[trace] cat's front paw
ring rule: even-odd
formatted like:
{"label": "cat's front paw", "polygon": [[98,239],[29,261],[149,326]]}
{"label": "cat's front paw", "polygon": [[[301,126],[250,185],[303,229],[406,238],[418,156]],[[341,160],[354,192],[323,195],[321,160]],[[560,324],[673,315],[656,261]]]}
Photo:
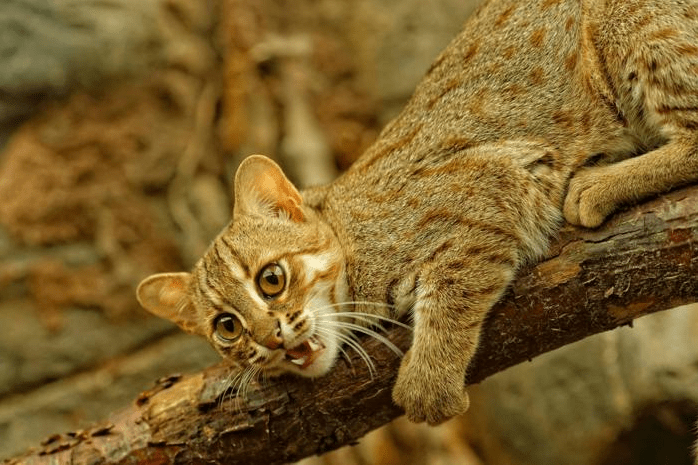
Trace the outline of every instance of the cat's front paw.
{"label": "cat's front paw", "polygon": [[604,173],[604,167],[595,167],[581,170],[571,179],[567,195],[564,202],[563,213],[567,221],[571,224],[594,228],[602,224],[606,217],[612,213],[617,207],[614,192],[618,187],[609,184],[608,180]]}
{"label": "cat's front paw", "polygon": [[432,426],[437,425],[455,416],[466,412],[469,406],[469,399],[464,384],[463,374],[459,372],[439,372],[435,370],[417,366],[420,364],[411,362],[411,351],[408,351],[402,361],[395,386],[392,393],[393,401],[404,409],[407,417],[410,421],[418,423],[425,422]]}

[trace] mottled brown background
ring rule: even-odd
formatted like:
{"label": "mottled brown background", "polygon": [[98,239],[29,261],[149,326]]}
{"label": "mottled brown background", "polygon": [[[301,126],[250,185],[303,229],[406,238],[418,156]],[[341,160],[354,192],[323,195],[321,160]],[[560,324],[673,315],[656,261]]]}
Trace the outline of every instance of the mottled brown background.
{"label": "mottled brown background", "polygon": [[[134,300],[135,285],[149,273],[189,268],[229,216],[232,172],[244,156],[260,152],[276,158],[300,186],[327,182],[352,163],[404,103],[432,59],[460,28],[477,0],[16,0],[0,3],[0,458],[10,457],[53,433],[80,428],[127,404],[157,378],[174,372],[191,372],[218,360],[205,343],[145,314]],[[303,462],[309,464],[687,464],[698,388],[698,314],[690,306],[641,319],[634,326],[587,339],[497,375],[472,389],[472,411],[438,428],[417,427],[400,420],[367,436],[359,445]]]}

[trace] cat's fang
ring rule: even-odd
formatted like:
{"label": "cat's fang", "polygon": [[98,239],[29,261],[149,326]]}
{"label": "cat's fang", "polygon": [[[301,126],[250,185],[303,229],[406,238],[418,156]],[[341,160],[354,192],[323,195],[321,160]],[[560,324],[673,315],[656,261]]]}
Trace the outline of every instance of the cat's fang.
{"label": "cat's fang", "polygon": [[302,367],[305,365],[307,356],[302,358],[295,359],[291,359],[290,362],[297,365],[298,365]]}
{"label": "cat's fang", "polygon": [[307,342],[311,350],[314,352],[325,348],[324,344],[320,341],[317,340],[313,338],[311,338],[307,340]]}

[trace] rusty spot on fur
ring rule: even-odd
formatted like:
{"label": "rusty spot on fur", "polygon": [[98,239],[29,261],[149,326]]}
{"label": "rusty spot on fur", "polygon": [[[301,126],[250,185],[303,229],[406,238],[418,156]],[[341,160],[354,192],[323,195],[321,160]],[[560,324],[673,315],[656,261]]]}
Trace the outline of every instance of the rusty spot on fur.
{"label": "rusty spot on fur", "polygon": [[698,19],[698,6],[689,6],[684,13],[684,17],[691,20],[696,19]]}
{"label": "rusty spot on fur", "polygon": [[661,105],[656,108],[657,113],[661,115],[666,115],[677,112],[689,112],[693,113],[698,111],[698,107],[682,107],[665,105]]}
{"label": "rusty spot on fur", "polygon": [[542,9],[547,9],[555,5],[560,3],[561,0],[544,0],[541,5]]}
{"label": "rusty spot on fur", "polygon": [[502,56],[506,59],[511,59],[514,55],[516,51],[516,47],[512,45],[510,45],[505,48],[502,54]]}
{"label": "rusty spot on fur", "polygon": [[365,159],[366,161],[358,168],[364,171],[370,169],[372,165],[382,158],[401,149],[410,143],[417,135],[421,131],[423,124],[417,125],[405,135],[391,142],[386,142],[381,146],[377,147],[374,153],[368,155]]}
{"label": "rusty spot on fur", "polygon": [[504,89],[504,92],[511,94],[513,96],[518,96],[522,94],[524,90],[519,84],[511,84]]}
{"label": "rusty spot on fur", "polygon": [[574,124],[572,116],[567,112],[560,110],[555,112],[552,116],[554,123],[565,128],[565,129],[569,129],[573,128]]}
{"label": "rusty spot on fur", "polygon": [[372,202],[376,204],[384,204],[393,201],[397,195],[397,191],[390,189],[385,191],[374,192],[367,194],[367,198]]}
{"label": "rusty spot on fur", "polygon": [[409,199],[408,198],[407,205],[410,207],[414,209],[416,209],[420,207],[421,203],[421,201],[419,197],[413,197]]}
{"label": "rusty spot on fur", "polygon": [[432,210],[423,215],[416,225],[416,229],[422,229],[430,225],[435,222],[444,222],[457,223],[462,218],[450,210],[444,208]]}
{"label": "rusty spot on fur", "polygon": [[552,151],[546,151],[544,155],[537,159],[533,164],[540,165],[545,165],[553,169],[556,168],[559,160],[557,153]]}
{"label": "rusty spot on fur", "polygon": [[539,28],[532,33],[530,38],[530,42],[532,46],[537,48],[542,46],[546,35],[546,29],[544,28]]}
{"label": "rusty spot on fur", "polygon": [[475,55],[477,52],[479,48],[479,43],[477,42],[473,42],[468,48],[464,56],[464,60],[466,63],[472,59]]}
{"label": "rusty spot on fur", "polygon": [[497,19],[494,24],[495,27],[501,27],[509,18],[513,12],[515,8],[516,7],[512,5],[502,12]]}
{"label": "rusty spot on fur", "polygon": [[486,97],[487,91],[481,88],[474,94],[470,101],[469,109],[473,115],[482,116],[484,113],[483,109],[485,104]]}
{"label": "rusty spot on fur", "polygon": [[651,13],[647,13],[638,20],[636,21],[635,26],[635,30],[639,30],[647,26],[654,18],[653,14]]}
{"label": "rusty spot on fur", "polygon": [[578,58],[577,53],[578,52],[572,52],[565,60],[565,66],[568,71],[573,71],[576,67]]}
{"label": "rusty spot on fur", "polygon": [[468,163],[463,161],[459,159],[455,159],[447,163],[435,166],[430,167],[426,167],[422,166],[413,171],[413,176],[424,177],[445,174],[451,174],[463,170],[463,166],[468,166]]}
{"label": "rusty spot on fur", "polygon": [[654,32],[648,35],[648,40],[665,40],[677,37],[679,33],[675,29],[671,28],[665,28]]}
{"label": "rusty spot on fur", "polygon": [[292,329],[293,329],[294,332],[298,332],[304,327],[307,322],[308,321],[304,319],[295,324]]}
{"label": "rusty spot on fur", "polygon": [[677,53],[678,52],[684,55],[698,55],[698,46],[688,43],[682,43],[676,46]]}
{"label": "rusty spot on fur", "polygon": [[691,130],[698,130],[698,121],[680,121],[676,123],[680,126],[680,127]]}
{"label": "rusty spot on fur", "polygon": [[445,83],[442,88],[438,95],[429,100],[430,101],[426,104],[427,109],[432,109],[434,105],[444,97],[448,93],[457,87],[460,81],[456,78],[452,78]]}
{"label": "rusty spot on fur", "polygon": [[539,85],[543,84],[543,76],[544,72],[542,68],[540,67],[536,67],[531,71],[529,76],[531,81],[533,85]]}
{"label": "rusty spot on fur", "polygon": [[575,18],[571,16],[567,18],[565,25],[565,29],[568,33],[570,31],[575,23]]}
{"label": "rusty spot on fur", "polygon": [[302,310],[297,311],[292,313],[289,312],[286,316],[288,325],[289,324],[292,324],[297,318],[301,316],[302,312]]}
{"label": "rusty spot on fur", "polygon": [[451,136],[443,141],[441,144],[441,148],[448,151],[459,151],[467,149],[475,145],[474,141],[468,138],[455,136]]}
{"label": "rusty spot on fur", "polygon": [[588,112],[586,112],[582,114],[581,119],[580,121],[583,132],[587,133],[590,132],[591,128],[591,114]]}
{"label": "rusty spot on fur", "polygon": [[429,262],[433,261],[436,256],[444,252],[449,249],[453,246],[453,239],[449,239],[444,242],[432,252],[426,261]]}

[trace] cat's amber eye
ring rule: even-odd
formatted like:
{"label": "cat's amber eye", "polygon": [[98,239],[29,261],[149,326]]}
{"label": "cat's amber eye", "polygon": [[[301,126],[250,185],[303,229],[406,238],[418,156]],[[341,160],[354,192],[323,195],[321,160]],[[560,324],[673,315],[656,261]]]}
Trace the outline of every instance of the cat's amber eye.
{"label": "cat's amber eye", "polygon": [[258,276],[257,282],[260,290],[265,297],[269,298],[274,297],[283,291],[286,283],[286,279],[284,271],[282,267],[274,262],[264,267]]}
{"label": "cat's amber eye", "polygon": [[215,331],[218,337],[224,341],[231,342],[239,338],[242,333],[243,328],[238,318],[231,314],[221,314],[215,319],[214,324]]}

